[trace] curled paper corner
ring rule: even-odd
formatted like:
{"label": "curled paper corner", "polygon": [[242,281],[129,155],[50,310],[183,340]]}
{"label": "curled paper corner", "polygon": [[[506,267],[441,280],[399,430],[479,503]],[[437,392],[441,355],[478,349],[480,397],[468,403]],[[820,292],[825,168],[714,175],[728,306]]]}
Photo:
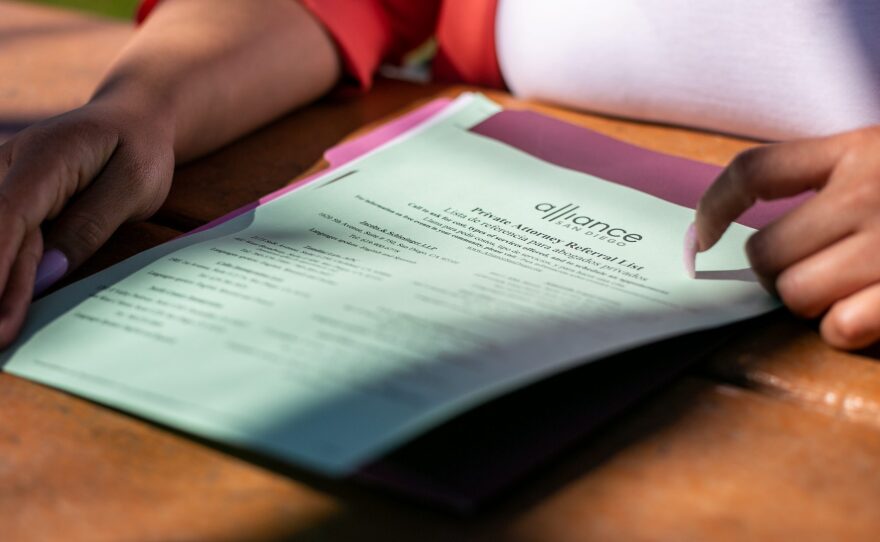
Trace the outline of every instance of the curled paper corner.
{"label": "curled paper corner", "polygon": [[696,257],[698,250],[698,243],[696,231],[694,223],[691,223],[685,233],[683,255],[683,261],[685,270],[690,278],[692,279],[696,278],[696,270],[695,266],[696,262]]}

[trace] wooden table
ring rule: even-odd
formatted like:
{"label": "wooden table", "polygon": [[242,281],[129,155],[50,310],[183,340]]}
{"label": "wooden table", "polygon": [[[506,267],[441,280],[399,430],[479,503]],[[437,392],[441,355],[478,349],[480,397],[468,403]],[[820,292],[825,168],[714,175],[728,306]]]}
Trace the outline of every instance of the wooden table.
{"label": "wooden table", "polygon": [[[472,517],[457,517],[351,483],[338,483],[270,467],[72,396],[6,374],[0,375],[0,540],[517,540],[521,541],[771,539],[828,540],[876,540],[880,534],[880,369],[872,356],[839,353],[822,344],[812,324],[781,314],[756,321],[678,380],[513,490],[509,496]],[[288,116],[210,156],[178,169],[169,201],[150,222],[124,227],[77,276],[81,277],[166,240],[283,185],[319,161],[322,151],[350,133],[440,94],[451,95],[463,90],[382,80],[371,94],[355,98],[331,97]],[[81,102],[131,30],[124,25],[4,1],[0,9],[0,139],[32,121]],[[732,138],[564,111],[492,95],[512,106],[532,108],[646,147],[722,165],[750,143]]]}

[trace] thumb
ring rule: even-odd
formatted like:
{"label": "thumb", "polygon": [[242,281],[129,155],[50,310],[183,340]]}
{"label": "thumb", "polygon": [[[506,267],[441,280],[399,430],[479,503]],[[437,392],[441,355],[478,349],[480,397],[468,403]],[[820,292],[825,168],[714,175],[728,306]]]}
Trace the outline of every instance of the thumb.
{"label": "thumb", "polygon": [[120,156],[111,160],[98,178],[69,204],[53,223],[46,236],[46,254],[61,254],[67,261],[67,272],[74,270],[95,253],[123,223],[133,220],[145,219],[158,209],[167,194],[172,168],[138,167],[137,163]]}

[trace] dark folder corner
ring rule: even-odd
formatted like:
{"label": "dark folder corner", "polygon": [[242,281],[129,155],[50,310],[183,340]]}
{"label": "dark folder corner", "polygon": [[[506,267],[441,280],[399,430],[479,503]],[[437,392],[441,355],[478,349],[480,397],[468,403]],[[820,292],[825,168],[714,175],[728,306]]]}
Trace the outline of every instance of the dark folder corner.
{"label": "dark folder corner", "polygon": [[498,500],[538,470],[586,439],[602,425],[672,379],[725,341],[737,327],[729,327],[699,332],[648,345],[567,371],[501,397],[465,413],[405,445],[360,471],[355,479],[464,514],[472,513]]}

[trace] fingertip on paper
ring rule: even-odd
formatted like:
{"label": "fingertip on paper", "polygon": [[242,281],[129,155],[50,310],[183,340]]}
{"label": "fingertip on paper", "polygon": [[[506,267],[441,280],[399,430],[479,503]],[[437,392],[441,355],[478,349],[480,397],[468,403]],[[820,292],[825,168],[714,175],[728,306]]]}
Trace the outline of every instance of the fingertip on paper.
{"label": "fingertip on paper", "polygon": [[67,273],[69,266],[69,262],[65,254],[57,249],[51,249],[44,253],[38,265],[36,273],[33,295],[36,297],[40,295],[59,280]]}
{"label": "fingertip on paper", "polygon": [[696,277],[696,268],[695,270],[696,257],[698,250],[698,242],[695,224],[691,223],[685,233],[684,241],[683,260],[685,270],[688,276],[692,279]]}

